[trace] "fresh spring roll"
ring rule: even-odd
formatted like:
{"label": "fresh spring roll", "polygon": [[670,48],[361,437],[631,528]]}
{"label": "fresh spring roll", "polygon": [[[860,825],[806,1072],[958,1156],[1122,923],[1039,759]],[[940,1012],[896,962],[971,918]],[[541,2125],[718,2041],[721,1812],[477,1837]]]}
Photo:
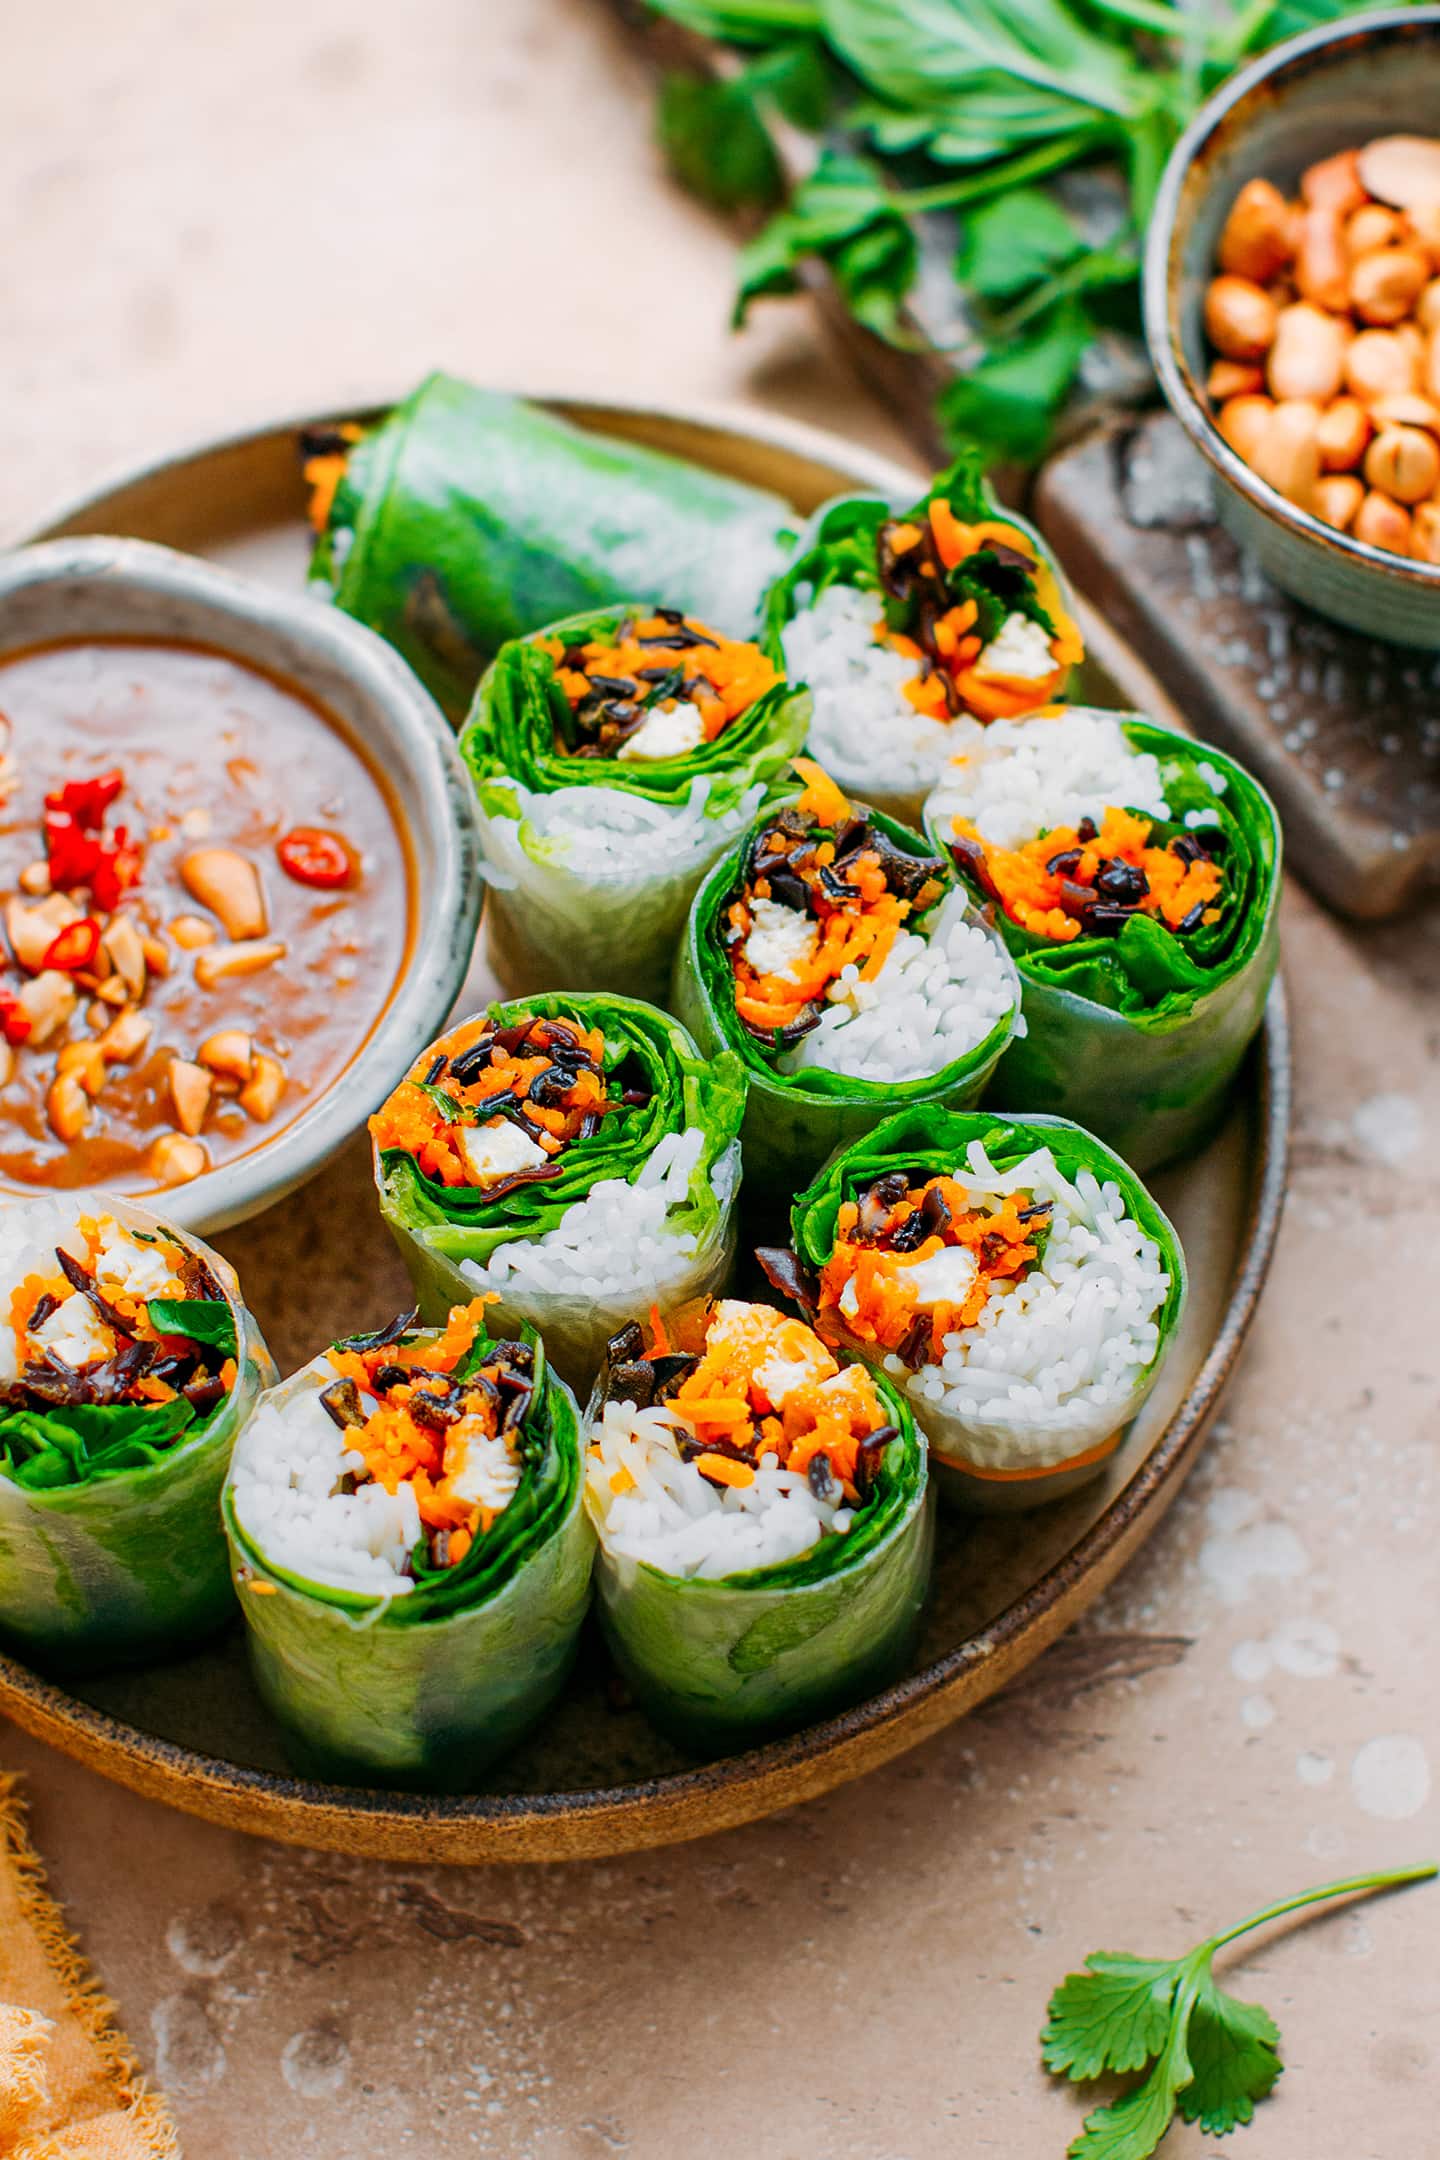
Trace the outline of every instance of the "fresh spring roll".
{"label": "fresh spring roll", "polygon": [[730,1751],[838,1711],[893,1681],[912,1653],[931,1574],[934,1537],[924,1443],[902,1394],[855,1362],[842,1368],[809,1327],[763,1304],[725,1301],[682,1317],[673,1338],[632,1325],[616,1337],[589,1416],[586,1499],[599,1539],[596,1580],[601,1625],[621,1674],[655,1724],[697,1751]]}
{"label": "fresh spring roll", "polygon": [[229,1265],[207,1246],[121,1198],[85,1194],[0,1204],[0,1274],[6,1323],[0,1330],[0,1634],[16,1652],[54,1669],[98,1669],[183,1649],[221,1623],[234,1608],[218,1506],[234,1440],[275,1368]]}
{"label": "fresh spring roll", "polygon": [[1019,968],[1028,1031],[1009,1050],[996,1076],[996,1096],[1009,1109],[1061,1113],[1100,1135],[1142,1174],[1198,1146],[1220,1120],[1236,1070],[1261,1021],[1277,963],[1281,834],[1270,797],[1242,768],[1216,750],[1128,715],[1076,708],[1048,718],[967,728],[926,810],[931,836],[947,847],[976,899],[988,901]]}
{"label": "fresh spring roll", "polygon": [[919,835],[845,797],[816,765],[798,759],[806,791],[759,819],[740,847],[712,872],[696,898],[676,967],[672,1005],[708,1055],[730,1046],[744,1059],[750,1084],[743,1139],[751,1184],[774,1181],[790,1192],[832,1151],[908,1101],[958,1108],[975,1103],[1020,1019],[1019,980],[1000,936],[978,916],[941,856],[931,855]]}
{"label": "fresh spring roll", "polygon": [[794,1252],[759,1255],[772,1280],[805,1307],[819,1333],[840,1354],[862,1356],[904,1393],[929,1438],[930,1459],[942,1493],[983,1509],[1023,1506],[1062,1495],[1098,1470],[1151,1390],[1178,1327],[1185,1294],[1185,1264],[1174,1229],[1131,1171],[1104,1145],[1066,1120],[912,1110],[899,1113],[833,1159],[793,1206]]}
{"label": "fresh spring roll", "polygon": [[605,989],[661,1001],[687,908],[703,874],[746,827],[805,736],[809,695],[788,685],[756,645],[729,639],[676,609],[646,605],[611,608],[554,622],[545,633],[506,645],[481,685],[460,745],[477,787],[488,892],[486,916],[490,960],[503,986],[514,995],[556,988]]}
{"label": "fresh spring roll", "polygon": [[634,1310],[667,1310],[723,1288],[734,1257],[733,1205],[740,1181],[739,1133],[745,1098],[744,1066],[732,1052],[703,1061],[686,1031],[664,1013],[629,999],[549,996],[502,1006],[453,1028],[428,1048],[370,1123],[381,1209],[410,1270],[423,1317],[438,1322],[452,1302],[488,1293],[488,1326],[499,1336],[540,1328],[553,1366],[588,1394],[610,1336]]}
{"label": "fresh spring roll", "polygon": [[459,1791],[539,1720],[565,1683],[588,1600],[594,1539],[585,1515],[576,1403],[549,1371],[539,1342],[495,1342],[486,1336],[483,1299],[453,1310],[441,1331],[416,1331],[410,1313],[377,1334],[342,1340],[265,1396],[244,1434],[224,1493],[224,1516],[257,1685],[306,1769],[341,1781]]}
{"label": "fresh spring roll", "polygon": [[316,430],[303,441],[316,542],[310,575],[340,606],[393,643],[455,720],[463,714],[483,668],[503,644],[556,618],[663,586],[677,602],[739,634],[752,630],[760,595],[782,567],[794,540],[794,515],[779,497],[623,440],[593,433],[512,398],[436,373],[373,428],[345,426]]}
{"label": "fresh spring roll", "polygon": [[957,460],[912,508],[900,514],[874,497],[843,497],[817,514],[795,558],[766,598],[765,631],[770,656],[814,695],[808,750],[847,789],[906,823],[919,823],[923,803],[954,748],[953,723],[966,716],[982,723],[1024,715],[1060,696],[1084,649],[1058,573],[1033,528],[995,505],[974,458]]}

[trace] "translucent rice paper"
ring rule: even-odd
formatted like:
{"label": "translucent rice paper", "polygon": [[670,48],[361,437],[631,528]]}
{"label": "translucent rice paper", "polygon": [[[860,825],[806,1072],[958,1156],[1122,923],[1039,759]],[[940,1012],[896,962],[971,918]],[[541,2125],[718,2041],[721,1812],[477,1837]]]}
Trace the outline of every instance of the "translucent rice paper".
{"label": "translucent rice paper", "polygon": [[[487,884],[486,930],[488,955],[502,988],[517,996],[550,989],[609,990],[663,1003],[675,950],[691,899],[707,869],[734,842],[803,741],[809,714],[809,694],[779,682],[713,740],[682,756],[658,761],[578,758],[555,750],[554,700],[562,697],[551,660],[532,640],[508,643],[485,675],[461,736],[460,749],[475,782]],[[547,632],[568,644],[612,635],[627,614],[652,607],[648,600],[551,621]]]}
{"label": "translucent rice paper", "polygon": [[[805,1554],[782,1565],[719,1578],[682,1578],[606,1552],[601,1525],[595,1571],[598,1616],[610,1653],[642,1708],[659,1728],[699,1755],[733,1752],[833,1714],[877,1692],[897,1678],[913,1656],[933,1568],[934,1528],[926,1444],[904,1399],[881,1377],[876,1389],[900,1436],[883,1455],[874,1500],[845,1537],[827,1537]],[[587,1413],[587,1425],[599,1414],[598,1394]]]}
{"label": "translucent rice paper", "polygon": [[[718,934],[729,894],[740,879],[759,819],[737,847],[717,865],[696,895],[676,958],[669,1004],[706,1054],[730,1048],[743,1058],[749,1090],[742,1140],[747,1178],[752,1186],[792,1193],[835,1149],[866,1132],[903,1104],[921,1102],[948,1109],[968,1108],[980,1099],[1020,1020],[1019,985],[1015,1005],[972,1050],[933,1073],[897,1083],[857,1079],[817,1066],[786,1075],[742,1024],[735,1010],[734,975]],[[874,820],[896,847],[913,854],[930,852],[919,835],[877,812]],[[970,918],[984,930],[1003,957],[1006,950],[989,920],[974,910]],[[943,904],[945,894],[910,927],[922,930]]]}
{"label": "translucent rice paper", "polygon": [[[1267,793],[1241,766],[1214,748],[1129,716],[1117,715],[1133,748],[1158,757],[1173,819],[1213,825],[1226,835],[1219,921],[1181,939],[1145,916],[1131,921],[1117,937],[1081,937],[1066,945],[1029,933],[996,910],[997,925],[1019,967],[1027,1032],[1010,1045],[995,1077],[995,1098],[1014,1111],[1055,1113],[1092,1130],[1143,1175],[1193,1151],[1209,1138],[1224,1115],[1238,1068],[1261,1023],[1278,962],[1282,840],[1278,816]],[[927,828],[936,847],[943,849],[951,823],[943,782],[927,806]]]}
{"label": "translucent rice paper", "polygon": [[[522,1428],[544,1434],[545,1457],[435,1600],[426,1588],[389,1598],[331,1588],[271,1565],[238,1522],[231,1485],[224,1492],[224,1522],[257,1688],[286,1733],[293,1760],[308,1773],[347,1783],[462,1792],[533,1727],[558,1696],[570,1669],[589,1598],[594,1539],[583,1505],[577,1406],[568,1388],[547,1371],[537,1345],[537,1392]],[[311,1366],[286,1380],[272,1398],[279,1406],[326,1383]]]}
{"label": "translucent rice paper", "polygon": [[232,1393],[196,1433],[183,1439],[156,1464],[99,1476],[89,1483],[29,1490],[0,1473],[0,1632],[18,1653],[51,1670],[88,1671],[155,1659],[191,1645],[221,1624],[234,1609],[219,1499],[235,1440],[264,1388],[276,1379],[275,1365],[228,1261],[204,1242],[118,1195],[76,1193],[75,1212],[107,1213],[130,1229],[163,1235],[202,1257],[222,1288],[235,1320],[238,1370]]}
{"label": "translucent rice paper", "polygon": [[[961,459],[936,477],[923,496],[906,512],[882,498],[858,494],[837,497],[815,512],[802,531],[793,556],[772,585],[762,605],[763,643],[774,664],[785,666],[785,627],[833,585],[842,584],[874,593],[876,619],[882,614],[884,596],[877,577],[876,546],[880,526],[896,515],[922,522],[936,496],[949,500],[956,515],[966,522],[997,518],[1023,532],[1034,545],[1044,588],[1040,596],[1053,616],[1057,608],[1073,618],[1074,598],[1042,535],[1027,520],[997,502],[971,459]],[[844,755],[832,733],[830,708],[845,692],[811,687],[816,700],[808,751],[844,790],[907,825],[917,826],[946,752],[938,749],[933,773],[924,782],[902,769],[887,729],[874,729],[863,758]],[[935,728],[934,742],[943,741],[944,725]]]}
{"label": "translucent rice paper", "polygon": [[557,616],[605,605],[630,592],[664,589],[676,604],[737,637],[750,634],[760,596],[782,566],[794,541],[794,515],[781,498],[635,444],[590,432],[513,398],[435,373],[353,448],[311,563],[312,582],[398,649],[453,719],[462,715],[484,666],[507,640],[536,630]]}
{"label": "translucent rice paper", "polygon": [[[720,1294],[728,1281],[735,1256],[735,1202],[740,1180],[739,1132],[747,1087],[743,1069],[734,1055],[703,1059],[687,1031],[666,1014],[633,1000],[602,996],[577,998],[550,995],[497,1007],[503,1025],[530,1015],[567,1018],[604,1030],[608,1043],[626,1045],[645,1069],[653,1094],[645,1116],[611,1120],[594,1142],[565,1150],[559,1179],[528,1185],[492,1204],[473,1188],[444,1188],[423,1177],[412,1159],[394,1150],[377,1157],[375,1168],[381,1210],[410,1272],[423,1320],[439,1326],[452,1305],[494,1288],[484,1272],[498,1248],[534,1241],[557,1229],[601,1180],[636,1182],[663,1140],[696,1129],[704,1136],[684,1205],[666,1210],[666,1240],[673,1249],[641,1286],[615,1267],[616,1256],[596,1249],[585,1264],[601,1280],[599,1290],[553,1293],[510,1278],[486,1312],[492,1334],[517,1337],[530,1325],[541,1330],[552,1365],[573,1387],[588,1393],[611,1335],[638,1310],[667,1312],[695,1298]],[[679,1250],[681,1237],[693,1239],[693,1252]]]}
{"label": "translucent rice paper", "polygon": [[[1048,1148],[1062,1174],[1072,1183],[1082,1169],[1119,1187],[1126,1213],[1156,1244],[1170,1285],[1156,1318],[1160,1343],[1152,1363],[1139,1373],[1127,1398],[1108,1408],[1091,1407],[1084,1423],[1059,1433],[1020,1411],[1009,1417],[966,1415],[932,1402],[901,1379],[904,1395],[929,1438],[932,1468],[942,1496],[981,1509],[1033,1504],[1056,1497],[1097,1470],[1152,1391],[1174,1342],[1186,1296],[1186,1266],[1176,1230],[1127,1164],[1095,1137],[1067,1121],[1041,1115],[1019,1118],[988,1112],[955,1114],[909,1108],[835,1156],[794,1203],[791,1219],[796,1252],[807,1266],[819,1271],[834,1251],[838,1211],[883,1175],[902,1170],[913,1183],[953,1173],[978,1139],[997,1171],[1009,1171],[1037,1149]],[[887,1354],[880,1346],[842,1334],[843,1351],[882,1372]]]}

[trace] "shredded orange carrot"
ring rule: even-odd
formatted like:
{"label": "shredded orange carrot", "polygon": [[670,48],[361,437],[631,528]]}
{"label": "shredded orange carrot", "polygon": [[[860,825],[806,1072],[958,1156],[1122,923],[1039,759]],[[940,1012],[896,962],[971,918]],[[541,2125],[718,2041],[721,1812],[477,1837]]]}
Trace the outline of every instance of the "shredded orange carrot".
{"label": "shredded orange carrot", "polygon": [[[1083,839],[1078,828],[1057,827],[1011,850],[990,843],[970,821],[958,817],[953,824],[965,860],[982,865],[985,889],[1013,921],[1030,932],[1064,944],[1086,934],[1094,908],[1104,908],[1103,928],[1119,928],[1118,914],[1127,911],[1155,916],[1177,933],[1219,918],[1211,906],[1223,886],[1223,869],[1192,840],[1182,848],[1174,837],[1161,846],[1151,845],[1152,821],[1113,806],[1105,808],[1100,826]],[[1122,866],[1129,878],[1116,876]]]}
{"label": "shredded orange carrot", "polygon": [[805,784],[798,806],[802,813],[812,818],[821,826],[832,828],[843,826],[852,814],[849,799],[818,763],[809,757],[796,757],[790,762]]}
{"label": "shredded orange carrot", "polygon": [[[756,643],[727,639],[701,622],[667,611],[664,615],[625,617],[611,639],[597,638],[569,648],[549,633],[533,641],[555,664],[558,680],[576,717],[583,744],[572,743],[558,730],[554,747],[563,753],[579,747],[613,757],[641,727],[648,712],[690,703],[701,714],[701,741],[712,742],[780,682],[780,675]],[[662,667],[674,682],[657,698],[654,669]]]}

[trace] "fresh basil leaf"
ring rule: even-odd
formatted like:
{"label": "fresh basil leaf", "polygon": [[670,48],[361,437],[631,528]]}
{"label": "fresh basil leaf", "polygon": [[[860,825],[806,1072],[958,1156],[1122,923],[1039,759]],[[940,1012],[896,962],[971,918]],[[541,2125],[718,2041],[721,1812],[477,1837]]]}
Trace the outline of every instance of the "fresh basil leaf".
{"label": "fresh basil leaf", "polygon": [[182,1336],[217,1350],[224,1356],[235,1357],[238,1345],[234,1314],[225,1300],[178,1299],[148,1301],[147,1311],[151,1326],[162,1334]]}
{"label": "fresh basil leaf", "polygon": [[778,34],[817,32],[822,28],[820,0],[647,0],[652,11],[704,36],[738,44],[764,43]]}
{"label": "fresh basil leaf", "polygon": [[753,207],[770,208],[784,196],[784,178],[779,157],[752,89],[744,75],[727,81],[669,72],[661,83],[657,121],[659,142],[672,174],[699,199],[724,212]]}
{"label": "fresh basil leaf", "polygon": [[422,1080],[414,1083],[432,1103],[446,1124],[466,1123],[471,1121],[469,1108],[443,1087]]}
{"label": "fresh basil leaf", "polygon": [[795,127],[816,134],[828,123],[832,99],[832,82],[823,47],[815,39],[801,39],[780,46],[749,63],[745,70],[745,79],[756,96],[767,100]]}
{"label": "fresh basil leaf", "polygon": [[910,222],[896,204],[878,168],[863,158],[827,151],[811,176],[796,189],[788,205],[742,250],[735,322],[742,323],[754,299],[795,290],[800,263],[813,257],[828,264],[852,313],[884,337],[896,332],[900,307],[913,282],[919,256]]}
{"label": "fresh basil leaf", "polygon": [[1030,99],[1031,127],[1042,110],[1041,131],[1068,129],[1084,118],[1086,108],[1126,121],[1146,108],[1152,94],[1146,71],[1125,42],[1093,33],[1063,0],[888,0],[883,8],[871,0],[822,0],[825,31],[834,50],[876,93],[897,106],[933,110],[938,104],[961,109],[976,98]]}
{"label": "fresh basil leaf", "polygon": [[1076,259],[1086,246],[1073,221],[1050,194],[1039,188],[1021,188],[978,205],[967,217],[955,263],[956,277],[984,299],[1012,299]]}
{"label": "fresh basil leaf", "polygon": [[1054,307],[1031,334],[992,350],[975,368],[957,377],[941,391],[937,410],[949,438],[977,442],[989,458],[1005,458],[1028,464],[1044,454],[1057,410],[1072,384],[1091,335],[1091,327],[1081,307],[1067,299]]}

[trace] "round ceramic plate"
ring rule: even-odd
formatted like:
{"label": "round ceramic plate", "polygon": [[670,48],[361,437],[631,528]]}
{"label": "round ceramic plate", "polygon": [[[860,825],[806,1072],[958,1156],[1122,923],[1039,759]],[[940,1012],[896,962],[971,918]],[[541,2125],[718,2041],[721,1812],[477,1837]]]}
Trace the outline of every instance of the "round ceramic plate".
{"label": "round ceramic plate", "polygon": [[[1194,1461],[1251,1321],[1276,1236],[1285,1180],[1289,1074],[1283,999],[1277,987],[1228,1124],[1201,1158],[1155,1180],[1157,1195],[1181,1231],[1193,1285],[1185,1323],[1158,1388],[1101,1478],[1067,1500],[1029,1514],[942,1519],[936,1589],[918,1662],[900,1683],[843,1716],[746,1755],[700,1764],[679,1755],[613,1694],[603,1659],[591,1644],[568,1695],[533,1742],[501,1765],[483,1792],[439,1799],[318,1785],[288,1775],[282,1743],[249,1684],[240,1626],[186,1660],[60,1689],[13,1660],[0,1659],[0,1706],[22,1727],[141,1793],[230,1826],[290,1841],[404,1861],[482,1862],[593,1856],[674,1841],[743,1822],[817,1794],[890,1758],[984,1701],[1040,1652],[1093,1601],[1154,1529]],[[367,1147],[358,1141],[301,1192],[218,1241],[237,1267],[283,1371],[298,1366],[339,1333],[375,1325],[409,1302],[408,1285],[373,1204]],[[260,577],[298,585],[307,557],[295,422],[195,451],[104,489],[34,537],[118,532],[188,549]],[[775,490],[807,514],[832,493],[864,485],[904,499],[917,476],[832,437],[771,420],[740,427],[713,418],[568,404],[567,418],[678,454]],[[1112,630],[1081,606],[1089,654],[1081,690],[1088,701],[1142,708],[1167,725],[1184,726],[1163,691]],[[490,994],[478,970],[461,1005]]]}

